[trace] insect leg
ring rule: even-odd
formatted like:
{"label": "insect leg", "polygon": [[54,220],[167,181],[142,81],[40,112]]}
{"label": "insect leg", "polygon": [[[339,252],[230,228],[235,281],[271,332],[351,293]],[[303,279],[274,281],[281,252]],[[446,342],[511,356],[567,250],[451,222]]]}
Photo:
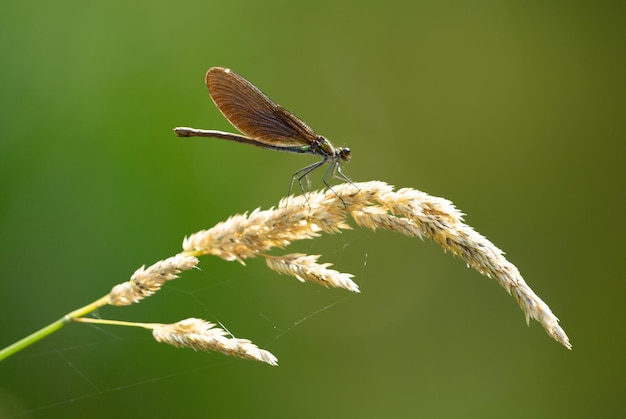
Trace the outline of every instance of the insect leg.
{"label": "insect leg", "polygon": [[304,178],[313,171],[319,167],[326,163],[327,159],[326,158],[322,160],[309,165],[295,172],[292,177],[291,181],[288,195],[291,195],[292,190],[294,181],[297,179],[299,185],[301,189],[302,193],[305,193],[305,188],[303,187],[302,180]]}

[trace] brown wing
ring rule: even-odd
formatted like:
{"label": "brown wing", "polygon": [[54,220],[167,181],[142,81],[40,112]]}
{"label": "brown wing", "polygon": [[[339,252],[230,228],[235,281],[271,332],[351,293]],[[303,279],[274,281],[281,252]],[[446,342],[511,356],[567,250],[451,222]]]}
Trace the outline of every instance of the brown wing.
{"label": "brown wing", "polygon": [[293,146],[306,145],[318,137],[316,133],[305,123],[300,119],[274,102],[267,96],[244,78],[229,69],[218,67],[212,67],[207,72],[205,81],[212,99],[220,111],[233,126],[246,135],[252,138],[271,145],[288,147]]}

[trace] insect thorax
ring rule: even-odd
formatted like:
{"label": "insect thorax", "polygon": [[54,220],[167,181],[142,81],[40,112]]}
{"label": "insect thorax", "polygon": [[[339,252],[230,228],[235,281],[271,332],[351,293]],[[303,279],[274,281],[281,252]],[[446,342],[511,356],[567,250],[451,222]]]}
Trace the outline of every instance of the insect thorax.
{"label": "insect thorax", "polygon": [[311,151],[317,154],[328,156],[335,156],[335,149],[332,145],[326,138],[322,136],[318,136],[315,140],[311,142]]}

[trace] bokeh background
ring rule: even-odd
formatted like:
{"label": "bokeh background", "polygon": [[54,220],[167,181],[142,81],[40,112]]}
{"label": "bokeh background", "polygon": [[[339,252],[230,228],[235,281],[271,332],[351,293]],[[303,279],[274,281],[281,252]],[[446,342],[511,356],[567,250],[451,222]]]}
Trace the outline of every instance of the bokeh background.
{"label": "bokeh background", "polygon": [[[249,260],[246,267],[209,257],[202,258],[199,271],[189,272],[155,296],[133,307],[100,309],[99,317],[125,320],[171,322],[194,316],[221,323],[237,336],[248,338],[279,356],[279,368],[154,343],[147,331],[115,327],[69,326],[0,364],[0,417],[56,418],[169,417],[378,418],[382,417],[551,418],[623,417],[626,411],[624,237],[625,186],[625,11],[624,2],[408,1],[114,1],[0,2],[0,267],[0,346],[4,346],[106,293],[140,266],[178,253],[184,235],[211,226],[233,214],[274,205],[286,194],[291,174],[316,158],[273,152],[217,140],[176,138],[170,129],[177,126],[231,130],[212,103],[203,84],[204,71],[214,65],[232,67],[339,146],[351,146],[354,159],[343,168],[355,181],[379,180],[449,198],[467,215],[467,222],[503,249],[531,286],[558,315],[575,348],[570,352],[549,338],[536,322],[526,327],[522,312],[504,290],[430,242],[361,229],[296,244],[286,251],[321,255],[338,270],[353,273],[363,293],[327,289],[270,272],[261,260]],[[310,179],[315,188],[322,187],[321,170]]]}

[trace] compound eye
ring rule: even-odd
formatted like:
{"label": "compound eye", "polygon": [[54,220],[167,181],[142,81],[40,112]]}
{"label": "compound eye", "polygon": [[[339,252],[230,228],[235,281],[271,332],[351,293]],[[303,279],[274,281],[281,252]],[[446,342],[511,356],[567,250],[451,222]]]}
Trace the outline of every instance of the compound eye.
{"label": "compound eye", "polygon": [[340,152],[340,156],[342,160],[347,161],[349,161],[351,157],[351,152],[349,148],[345,147],[346,148],[341,148]]}

